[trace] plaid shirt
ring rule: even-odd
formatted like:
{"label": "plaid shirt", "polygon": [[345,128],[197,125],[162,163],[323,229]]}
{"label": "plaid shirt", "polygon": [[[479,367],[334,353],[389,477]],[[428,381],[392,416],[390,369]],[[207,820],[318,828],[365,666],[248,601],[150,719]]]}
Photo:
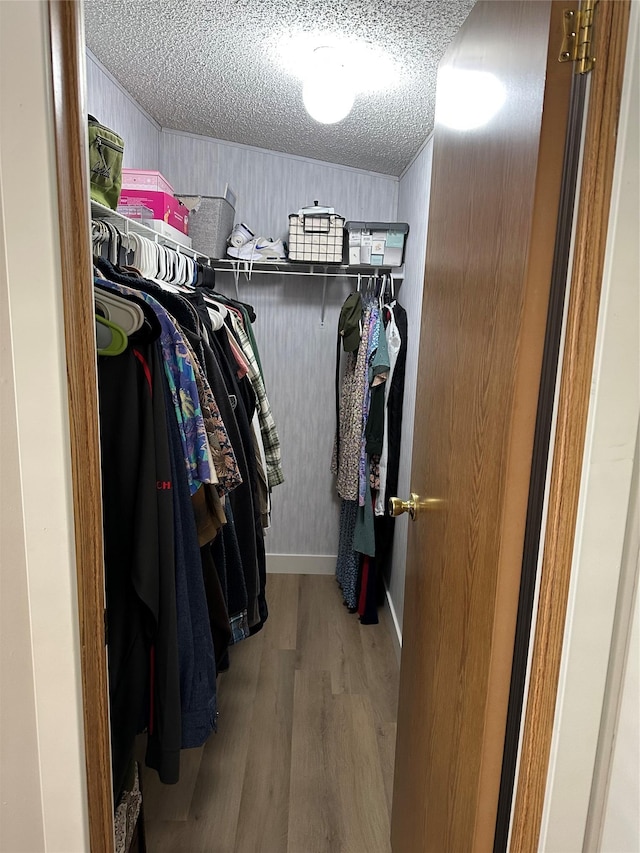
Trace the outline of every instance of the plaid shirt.
{"label": "plaid shirt", "polygon": [[258,402],[258,415],[267,466],[267,480],[270,488],[285,482],[281,466],[281,457],[280,444],[275,423],[267,396],[264,383],[251,342],[243,324],[233,309],[229,308],[229,315],[233,329],[249,365],[249,378]]}

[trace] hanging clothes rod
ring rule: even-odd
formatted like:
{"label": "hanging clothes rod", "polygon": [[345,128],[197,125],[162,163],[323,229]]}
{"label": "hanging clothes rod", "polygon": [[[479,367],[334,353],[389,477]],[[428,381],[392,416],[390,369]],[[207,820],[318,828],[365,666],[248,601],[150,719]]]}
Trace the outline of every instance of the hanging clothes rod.
{"label": "hanging clothes rod", "polygon": [[[329,278],[341,278],[363,280],[389,275],[392,281],[404,279],[404,267],[395,268],[373,267],[361,267],[309,264],[307,269],[300,269],[299,265],[295,265],[287,263],[272,263],[267,265],[263,262],[238,261],[234,259],[227,262],[229,266],[220,266],[221,260],[212,262],[212,269],[217,273],[231,273],[234,280],[236,296],[239,300],[239,278],[241,273],[245,274],[246,281],[250,281],[253,274],[305,277],[322,277],[323,281],[321,313],[320,325],[324,326],[326,307],[327,282]],[[244,269],[240,268],[244,263]]]}
{"label": "hanging clothes rod", "polygon": [[[248,275],[256,274],[301,276],[308,277],[325,277],[354,279],[380,276],[380,275],[392,273],[395,279],[402,279],[404,272],[403,268],[374,267],[330,266],[312,264],[304,265],[283,264],[266,266],[260,262],[240,261],[230,261],[228,266],[219,266],[220,260],[213,259],[212,268],[216,272],[240,273]],[[247,264],[246,268],[239,266],[239,264]]]}

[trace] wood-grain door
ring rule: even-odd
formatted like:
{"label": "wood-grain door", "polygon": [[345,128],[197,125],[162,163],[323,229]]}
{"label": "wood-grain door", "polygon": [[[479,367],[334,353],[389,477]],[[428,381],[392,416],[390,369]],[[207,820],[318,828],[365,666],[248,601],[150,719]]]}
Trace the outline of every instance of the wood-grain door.
{"label": "wood-grain door", "polygon": [[[444,504],[406,520],[409,530],[397,747],[392,820],[393,853],[463,853],[492,850],[500,779],[537,403],[558,211],[572,70],[571,64],[558,62],[562,33],[562,7],[556,3],[479,0],[440,66],[417,391],[411,489],[424,498],[440,498]],[[459,82],[468,93],[478,83],[505,96],[501,107],[486,124],[461,130],[450,126]],[[469,123],[472,103],[459,117],[459,124]]]}

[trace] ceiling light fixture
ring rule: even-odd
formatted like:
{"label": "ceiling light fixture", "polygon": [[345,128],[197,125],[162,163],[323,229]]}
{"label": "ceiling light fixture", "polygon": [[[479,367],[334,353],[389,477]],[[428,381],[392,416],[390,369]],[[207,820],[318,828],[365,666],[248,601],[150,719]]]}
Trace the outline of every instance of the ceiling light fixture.
{"label": "ceiling light fixture", "polygon": [[342,34],[314,31],[296,33],[278,37],[278,42],[273,44],[279,64],[290,74],[302,80],[303,86],[303,102],[308,113],[317,121],[328,124],[336,123],[344,119],[351,111],[356,96],[363,93],[375,93],[393,88],[401,79],[401,69],[395,60],[378,45],[348,38]]}
{"label": "ceiling light fixture", "polygon": [[488,124],[504,105],[507,93],[504,84],[492,73],[473,70],[456,69],[447,67],[438,73],[435,121],[455,130],[471,130]]}
{"label": "ceiling light fixture", "polygon": [[304,71],[303,94],[303,103],[309,115],[317,121],[324,124],[332,124],[342,121],[351,111],[355,97],[355,92],[340,54],[336,48],[329,46],[323,46],[314,49],[311,61],[307,63]]}

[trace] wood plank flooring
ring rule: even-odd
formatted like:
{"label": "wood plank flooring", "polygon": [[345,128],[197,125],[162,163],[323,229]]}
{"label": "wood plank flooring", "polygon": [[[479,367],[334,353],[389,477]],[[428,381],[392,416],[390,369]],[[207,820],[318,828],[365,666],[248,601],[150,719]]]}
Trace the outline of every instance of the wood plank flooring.
{"label": "wood plank flooring", "polygon": [[202,749],[185,752],[178,786],[161,786],[152,770],[144,772],[147,845],[149,853],[390,853],[389,839],[399,673],[387,611],[381,611],[380,625],[360,625],[357,615],[348,614],[333,576],[268,575],[269,619],[261,633],[231,648],[231,669],[218,678],[219,730]]}

